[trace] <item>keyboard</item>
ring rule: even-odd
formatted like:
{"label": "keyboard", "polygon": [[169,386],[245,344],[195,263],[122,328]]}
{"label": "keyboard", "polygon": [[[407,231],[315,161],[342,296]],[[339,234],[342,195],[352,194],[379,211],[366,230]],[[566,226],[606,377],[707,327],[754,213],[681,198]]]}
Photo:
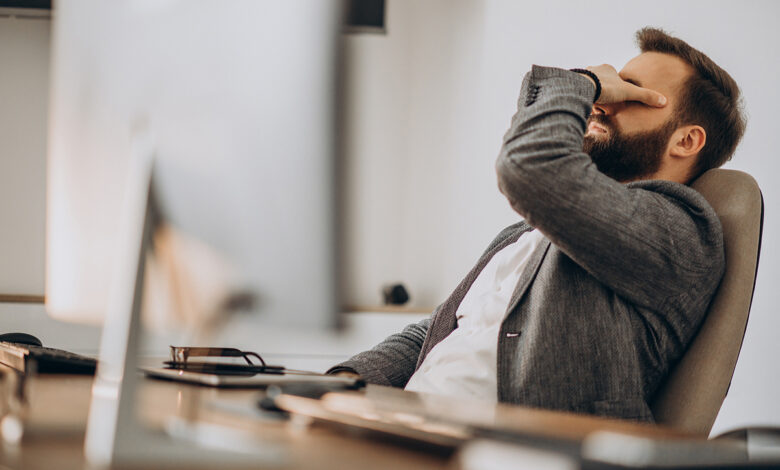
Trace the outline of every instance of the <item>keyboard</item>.
{"label": "keyboard", "polygon": [[53,348],[16,343],[0,342],[0,362],[23,373],[37,373],[48,374],[52,373],[94,375],[97,364],[97,360],[93,358],[62,350]]}

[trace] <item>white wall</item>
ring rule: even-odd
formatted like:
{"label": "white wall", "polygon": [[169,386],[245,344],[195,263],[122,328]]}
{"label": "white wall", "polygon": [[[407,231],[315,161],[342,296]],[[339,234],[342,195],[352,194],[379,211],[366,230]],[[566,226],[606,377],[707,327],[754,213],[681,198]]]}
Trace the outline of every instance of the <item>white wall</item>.
{"label": "white wall", "polygon": [[[350,196],[348,237],[351,304],[377,305],[379,285],[401,279],[410,287],[416,306],[429,307],[443,301],[497,231],[518,219],[496,189],[493,163],[514,108],[522,76],[532,63],[570,67],[607,62],[619,67],[636,53],[632,34],[643,25],[663,26],[705,51],[734,75],[743,88],[750,117],[746,138],[730,166],[752,173],[762,186],[767,207],[762,260],[750,322],[731,391],[715,426],[715,432],[742,425],[763,422],[780,425],[780,376],[774,359],[780,356],[780,344],[774,339],[780,320],[775,310],[780,294],[772,285],[780,270],[780,254],[773,244],[780,229],[775,215],[780,199],[773,181],[780,167],[774,156],[775,115],[780,106],[780,92],[775,84],[780,68],[774,49],[780,42],[780,34],[772,23],[780,14],[780,3],[768,1],[747,3],[702,1],[638,3],[597,1],[585,3],[550,0],[541,3],[490,0],[389,0],[386,35],[357,35],[348,37],[349,123],[353,133],[347,142],[349,164],[348,191]],[[39,306],[0,305],[0,331],[15,329],[40,334],[50,344],[80,351],[95,351],[98,330],[51,322]],[[360,349],[419,316],[369,316],[352,330],[356,338],[340,345],[312,343],[339,356]],[[32,44],[45,44],[49,37],[47,27],[28,33],[12,30],[0,19],[0,57],[16,56]],[[15,213],[17,201],[29,203],[29,212],[42,219],[42,179],[0,198],[0,221]],[[4,134],[0,144],[1,185],[12,184],[27,160],[9,159],[9,141]],[[3,265],[0,279],[26,278],[33,287],[42,273],[21,276],[15,266],[43,259],[42,250]],[[226,336],[240,345],[264,347],[254,329],[231,326]],[[11,122],[20,114],[18,98],[1,97],[0,123]],[[32,68],[22,82],[35,85],[31,94],[45,93],[44,70]],[[22,60],[45,64],[49,50],[42,46],[22,54]],[[10,137],[37,130],[43,123],[36,118]],[[26,147],[34,158],[42,158],[40,142],[34,139]],[[0,85],[15,74],[0,61]],[[42,230],[31,224],[24,238],[42,236]]]}
{"label": "white wall", "polygon": [[19,19],[4,17],[0,11],[0,264],[0,294],[43,295],[44,287],[45,165],[46,137],[47,128],[46,113],[48,102],[49,36],[49,19]]}
{"label": "white wall", "polygon": [[387,5],[387,35],[355,35],[347,37],[347,54],[351,62],[347,74],[349,90],[347,155],[350,171],[349,177],[348,276],[346,297],[352,305],[378,305],[380,285],[400,279],[410,289],[412,306],[430,309],[442,302],[499,229],[517,219],[495,189],[492,165],[500,140],[493,139],[487,152],[480,144],[484,139],[482,108],[479,103],[479,72],[482,58],[484,6],[482,2],[441,0],[391,1]]}

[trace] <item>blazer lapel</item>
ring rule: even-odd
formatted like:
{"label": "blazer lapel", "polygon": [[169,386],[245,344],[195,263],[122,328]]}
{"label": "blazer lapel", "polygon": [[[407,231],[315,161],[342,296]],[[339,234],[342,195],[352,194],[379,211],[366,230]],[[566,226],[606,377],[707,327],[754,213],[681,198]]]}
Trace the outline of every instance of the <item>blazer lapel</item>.
{"label": "blazer lapel", "polygon": [[509,303],[505,319],[508,318],[517,306],[525,293],[535,278],[538,272],[544,258],[551,244],[550,240],[545,238],[535,249],[522,271],[514,292]]}

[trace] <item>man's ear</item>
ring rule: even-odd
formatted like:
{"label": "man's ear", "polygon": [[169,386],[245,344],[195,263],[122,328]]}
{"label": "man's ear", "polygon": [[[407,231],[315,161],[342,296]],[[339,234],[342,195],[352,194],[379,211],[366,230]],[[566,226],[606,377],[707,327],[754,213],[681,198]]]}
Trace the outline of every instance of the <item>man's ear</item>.
{"label": "man's ear", "polygon": [[672,136],[671,143],[670,154],[672,157],[685,158],[697,155],[704,146],[706,142],[706,132],[701,126],[695,125],[689,125],[677,129]]}

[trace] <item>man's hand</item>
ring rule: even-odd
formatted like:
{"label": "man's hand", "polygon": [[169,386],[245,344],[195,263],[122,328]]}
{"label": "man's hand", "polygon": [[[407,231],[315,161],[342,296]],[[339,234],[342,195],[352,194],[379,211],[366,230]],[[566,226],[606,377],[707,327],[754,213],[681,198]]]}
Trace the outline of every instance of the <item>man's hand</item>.
{"label": "man's hand", "polygon": [[666,105],[666,97],[660,93],[655,91],[637,86],[621,79],[614,67],[607,64],[602,65],[587,67],[587,70],[595,74],[598,78],[601,84],[601,93],[596,103],[607,104],[629,101],[637,101],[655,107],[662,107]]}
{"label": "man's hand", "polygon": [[361,379],[360,375],[349,371],[343,370],[341,370],[330,375],[341,377],[343,377],[355,379]]}

